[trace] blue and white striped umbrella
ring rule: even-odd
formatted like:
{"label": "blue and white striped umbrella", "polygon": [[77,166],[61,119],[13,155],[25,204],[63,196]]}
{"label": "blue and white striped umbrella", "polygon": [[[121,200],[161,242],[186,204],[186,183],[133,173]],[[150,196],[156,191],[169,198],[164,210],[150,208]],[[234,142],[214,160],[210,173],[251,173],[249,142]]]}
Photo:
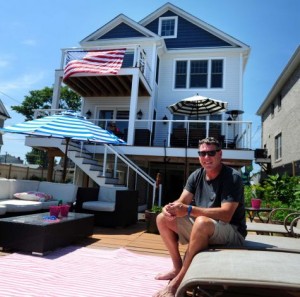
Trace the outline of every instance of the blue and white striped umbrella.
{"label": "blue and white striped umbrella", "polygon": [[127,143],[108,131],[94,124],[83,117],[79,116],[72,112],[65,112],[61,114],[48,116],[3,128],[0,128],[0,132],[5,133],[13,133],[45,137],[61,138],[66,140],[65,154],[62,181],[65,181],[66,176],[67,158],[68,147],[70,139],[81,141],[99,143],[114,144],[118,145]]}
{"label": "blue and white striped umbrella", "polygon": [[24,122],[0,129],[3,133],[14,133],[37,136],[41,136],[59,138],[101,143],[120,144],[125,144],[124,141],[108,131],[98,126],[87,120],[83,117],[68,113],[64,113],[65,114],[47,116],[42,118]]}

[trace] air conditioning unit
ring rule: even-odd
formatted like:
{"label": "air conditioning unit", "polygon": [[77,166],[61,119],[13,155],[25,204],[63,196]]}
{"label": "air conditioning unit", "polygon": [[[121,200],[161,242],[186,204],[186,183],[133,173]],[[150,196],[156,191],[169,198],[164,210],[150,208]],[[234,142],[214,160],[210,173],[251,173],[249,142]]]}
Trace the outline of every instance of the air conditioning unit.
{"label": "air conditioning unit", "polygon": [[255,149],[254,155],[255,159],[266,159],[268,157],[268,153],[267,149]]}

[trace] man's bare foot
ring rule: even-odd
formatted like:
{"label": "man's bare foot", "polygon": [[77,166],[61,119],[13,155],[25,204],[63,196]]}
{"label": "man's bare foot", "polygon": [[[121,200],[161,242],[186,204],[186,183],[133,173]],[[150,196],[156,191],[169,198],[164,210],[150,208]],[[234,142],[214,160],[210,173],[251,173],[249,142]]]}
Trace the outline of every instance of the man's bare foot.
{"label": "man's bare foot", "polygon": [[177,292],[173,292],[172,288],[168,286],[163,289],[154,294],[153,297],[175,297],[175,293]]}
{"label": "man's bare foot", "polygon": [[163,274],[164,273],[161,273],[157,275],[156,275],[155,279],[158,280],[171,280],[176,277],[179,272],[180,271],[172,270],[168,272]]}

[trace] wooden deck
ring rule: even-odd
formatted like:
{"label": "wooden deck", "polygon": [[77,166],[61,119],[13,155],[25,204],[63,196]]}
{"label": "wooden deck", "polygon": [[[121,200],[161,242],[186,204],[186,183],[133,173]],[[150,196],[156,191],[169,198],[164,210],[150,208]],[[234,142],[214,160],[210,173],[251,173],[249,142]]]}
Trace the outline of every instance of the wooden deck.
{"label": "wooden deck", "polygon": [[[111,228],[95,227],[93,236],[82,240],[76,244],[92,248],[124,248],[131,251],[135,252],[151,254],[162,255],[168,255],[168,251],[167,251],[160,235],[156,234],[146,233],[146,226],[145,222],[139,221],[136,225],[130,226],[126,228]],[[182,255],[183,255],[187,246],[180,245],[180,251]]]}

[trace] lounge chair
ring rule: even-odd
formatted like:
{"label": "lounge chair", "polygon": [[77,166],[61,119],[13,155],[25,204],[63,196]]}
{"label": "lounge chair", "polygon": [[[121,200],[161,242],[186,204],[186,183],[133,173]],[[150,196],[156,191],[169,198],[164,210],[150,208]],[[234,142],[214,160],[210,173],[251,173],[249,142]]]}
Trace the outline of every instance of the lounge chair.
{"label": "lounge chair", "polygon": [[[176,297],[184,297],[188,291],[192,291],[195,296],[220,296],[220,293],[228,291],[228,296],[294,296],[300,289],[300,253],[294,253],[245,250],[216,250],[214,251],[207,251],[197,254],[194,258],[187,272],[176,293]],[[259,295],[259,292],[267,292],[268,294]],[[292,294],[288,295],[289,290]]]}
{"label": "lounge chair", "polygon": [[290,232],[293,237],[300,237],[300,216],[299,216],[294,219],[293,220],[290,225],[291,226],[290,228]]}
{"label": "lounge chair", "polygon": [[[270,212],[268,221],[270,223],[257,223],[247,222],[247,230],[251,232],[255,232],[258,234],[267,234],[271,235],[276,234],[282,234],[286,236],[292,236],[296,237],[300,235],[300,224],[299,219],[297,219],[300,215],[300,211],[292,209],[284,208],[275,208]],[[276,223],[275,215],[280,212],[285,213],[285,218],[282,224]]]}
{"label": "lounge chair", "polygon": [[[181,297],[186,296],[186,292],[192,292],[193,296],[219,296],[221,292],[233,293],[234,296],[262,296],[298,296],[294,294],[300,290],[300,239],[275,236],[249,235],[243,247],[220,247],[215,246],[211,249],[200,253],[195,256],[187,272],[176,293],[176,297]],[[259,292],[264,292],[267,295],[259,295]],[[293,295],[286,295],[289,290]]]}

